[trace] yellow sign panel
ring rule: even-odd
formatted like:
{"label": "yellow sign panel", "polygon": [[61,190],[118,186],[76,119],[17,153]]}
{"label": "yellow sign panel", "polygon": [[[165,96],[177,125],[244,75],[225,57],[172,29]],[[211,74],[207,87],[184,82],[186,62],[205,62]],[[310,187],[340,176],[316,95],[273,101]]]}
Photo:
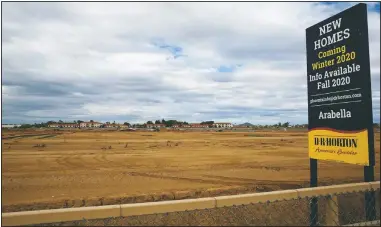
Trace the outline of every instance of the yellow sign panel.
{"label": "yellow sign panel", "polygon": [[352,132],[348,131],[339,131],[331,129],[325,128],[316,128],[318,129],[313,129],[308,132],[309,150],[309,157],[314,159],[323,160],[331,160],[335,161],[361,165],[369,166],[369,157],[368,130],[356,131]]}

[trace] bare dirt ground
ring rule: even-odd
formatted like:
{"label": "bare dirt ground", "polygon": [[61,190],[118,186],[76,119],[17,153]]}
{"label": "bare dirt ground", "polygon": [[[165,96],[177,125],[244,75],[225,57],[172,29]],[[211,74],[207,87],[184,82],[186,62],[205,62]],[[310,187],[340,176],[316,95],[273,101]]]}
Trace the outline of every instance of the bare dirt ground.
{"label": "bare dirt ground", "polygon": [[[190,198],[307,187],[309,183],[309,161],[307,149],[307,132],[301,132],[185,132],[135,132],[85,131],[61,132],[47,131],[4,131],[2,137],[2,207],[4,212],[55,208],[88,206]],[[354,165],[319,160],[319,185],[325,185],[354,182],[361,182],[363,178],[363,167]],[[380,133],[375,133],[376,163],[376,180],[380,180]]]}

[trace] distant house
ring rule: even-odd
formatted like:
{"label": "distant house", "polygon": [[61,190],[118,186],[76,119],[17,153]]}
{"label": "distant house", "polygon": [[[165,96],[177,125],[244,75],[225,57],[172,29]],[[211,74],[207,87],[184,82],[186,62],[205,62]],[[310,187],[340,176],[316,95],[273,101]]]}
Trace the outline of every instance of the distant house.
{"label": "distant house", "polygon": [[129,128],[129,125],[119,124],[117,125],[121,128]]}
{"label": "distant house", "polygon": [[117,128],[119,124],[113,123],[105,123],[107,124],[103,124],[104,128]]}
{"label": "distant house", "polygon": [[154,128],[154,124],[146,124],[146,128]]}
{"label": "distant house", "polygon": [[79,124],[75,123],[52,123],[47,126],[50,128],[78,128],[79,126]]}
{"label": "distant house", "polygon": [[106,128],[129,128],[129,125],[126,125],[118,123],[111,123],[107,122],[106,124],[103,124],[103,127]]}
{"label": "distant house", "polygon": [[60,124],[58,123],[52,123],[47,125],[49,126],[47,127],[52,128],[59,128],[60,126]]}
{"label": "distant house", "polygon": [[171,127],[178,128],[189,128],[192,126],[189,124],[176,124]]}
{"label": "distant house", "polygon": [[78,124],[74,123],[63,123],[59,126],[62,126],[62,128],[77,128],[80,126]]}
{"label": "distant house", "polygon": [[19,127],[22,125],[18,124],[2,124],[2,128],[12,128]]}
{"label": "distant house", "polygon": [[194,123],[189,124],[190,126],[190,128],[208,128],[208,125],[204,124]]}
{"label": "distant house", "polygon": [[215,123],[214,122],[213,127],[218,128],[231,128],[234,126],[230,123]]}
{"label": "distant house", "polygon": [[119,123],[112,124],[112,127],[115,128],[129,128],[129,125],[119,124],[121,123]]}
{"label": "distant house", "polygon": [[103,124],[99,122],[81,122],[80,125],[81,128],[100,128]]}
{"label": "distant house", "polygon": [[166,126],[163,124],[146,124],[146,128],[163,128]]}

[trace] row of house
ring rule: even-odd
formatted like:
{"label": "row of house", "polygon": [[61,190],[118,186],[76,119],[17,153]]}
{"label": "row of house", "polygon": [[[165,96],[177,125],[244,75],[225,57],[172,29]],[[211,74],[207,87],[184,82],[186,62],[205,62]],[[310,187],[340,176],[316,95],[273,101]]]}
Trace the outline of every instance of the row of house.
{"label": "row of house", "polygon": [[79,123],[53,123],[48,125],[48,127],[53,128],[99,128],[103,126],[107,126],[108,125],[98,122],[83,122]]}
{"label": "row of house", "polygon": [[[176,124],[171,127],[173,128],[209,128],[209,125],[205,124],[195,123],[192,123],[188,124]],[[213,126],[211,127],[218,128],[231,128],[234,126],[230,123],[215,123],[211,125]],[[162,128],[166,126],[163,124],[147,124],[146,127],[149,128]]]}
{"label": "row of house", "polygon": [[[108,124],[110,123],[103,124],[105,123],[95,122],[83,122],[79,123],[53,123],[48,125],[48,127],[53,128],[126,128],[130,127],[127,125],[114,123]],[[177,124],[172,126],[172,128],[208,128],[209,126],[210,125],[196,123],[193,123],[189,124],[185,124],[181,125]],[[231,128],[234,126],[230,123],[214,123],[211,127],[218,128]],[[164,128],[167,127],[163,124],[145,124],[145,128]]]}

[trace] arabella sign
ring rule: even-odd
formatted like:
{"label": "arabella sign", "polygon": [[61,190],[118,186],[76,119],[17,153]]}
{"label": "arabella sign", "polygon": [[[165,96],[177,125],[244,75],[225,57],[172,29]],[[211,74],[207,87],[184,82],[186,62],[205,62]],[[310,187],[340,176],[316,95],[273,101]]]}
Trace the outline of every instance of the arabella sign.
{"label": "arabella sign", "polygon": [[330,160],[367,166],[374,165],[373,136],[373,126],[369,55],[367,16],[367,10],[366,5],[361,3],[350,8],[313,26],[306,29],[307,55],[308,108],[309,116],[309,131],[308,135],[309,145],[309,155],[311,159]]}

